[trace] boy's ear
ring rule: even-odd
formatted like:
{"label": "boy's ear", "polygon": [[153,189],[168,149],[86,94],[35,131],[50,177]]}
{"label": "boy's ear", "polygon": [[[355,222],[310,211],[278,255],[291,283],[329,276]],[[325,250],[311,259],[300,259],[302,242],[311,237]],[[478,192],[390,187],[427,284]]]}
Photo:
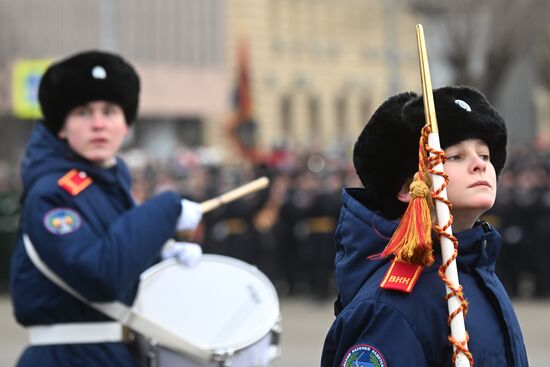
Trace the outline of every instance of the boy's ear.
{"label": "boy's ear", "polygon": [[398,200],[405,203],[409,203],[411,199],[409,183],[405,183],[402,187],[398,194],[396,196]]}
{"label": "boy's ear", "polygon": [[62,129],[58,131],[57,136],[58,138],[62,140],[66,139],[66,134],[64,130],[65,129]]}

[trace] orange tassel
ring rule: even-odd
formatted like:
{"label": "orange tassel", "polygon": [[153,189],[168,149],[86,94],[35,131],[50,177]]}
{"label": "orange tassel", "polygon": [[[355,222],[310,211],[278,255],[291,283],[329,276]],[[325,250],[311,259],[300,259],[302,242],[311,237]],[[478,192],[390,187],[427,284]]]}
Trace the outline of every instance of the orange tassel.
{"label": "orange tassel", "polygon": [[431,229],[432,225],[431,210],[431,200],[430,189],[427,183],[416,174],[415,179],[410,186],[411,200],[397,228],[385,249],[380,254],[374,255],[368,258],[375,259],[395,255],[396,259],[408,263],[425,266],[430,265],[434,262],[432,250],[432,244]]}

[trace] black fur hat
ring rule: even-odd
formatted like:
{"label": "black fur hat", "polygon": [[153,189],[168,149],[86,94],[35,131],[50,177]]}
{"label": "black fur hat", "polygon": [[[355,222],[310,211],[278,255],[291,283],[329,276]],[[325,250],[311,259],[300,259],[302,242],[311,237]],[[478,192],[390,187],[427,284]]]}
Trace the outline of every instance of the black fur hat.
{"label": "black fur hat", "polygon": [[86,51],[69,57],[53,64],[47,69],[40,82],[38,96],[46,127],[56,134],[63,126],[66,116],[73,108],[95,100],[102,100],[114,102],[121,106],[124,112],[127,124],[130,125],[136,117],[138,108],[140,85],[139,77],[133,67],[118,55],[99,51]]}
{"label": "black fur hat", "polygon": [[396,199],[396,195],[400,190],[407,179],[417,171],[418,159],[418,145],[423,122],[419,121],[416,125],[405,123],[402,114],[403,106],[419,97],[413,92],[406,92],[391,97],[383,103],[374,113],[360,134],[354,146],[353,155],[353,162],[357,173],[361,181],[369,193],[373,205],[372,209],[379,210],[385,217],[393,219],[399,217],[406,208],[406,204]]}
{"label": "black fur hat", "polygon": [[[373,201],[374,209],[380,211],[383,216],[393,219],[402,215],[408,205],[397,200],[396,195],[405,183],[418,170],[418,150],[421,128],[425,125],[423,98],[413,93],[403,93],[392,97],[383,103],[373,115],[362,131],[354,147],[353,160],[358,175]],[[498,176],[503,168],[506,160],[507,133],[504,120],[480,92],[470,87],[451,86],[438,89],[433,91],[441,145],[443,149],[467,139],[476,138],[483,140],[489,147],[492,162]]]}

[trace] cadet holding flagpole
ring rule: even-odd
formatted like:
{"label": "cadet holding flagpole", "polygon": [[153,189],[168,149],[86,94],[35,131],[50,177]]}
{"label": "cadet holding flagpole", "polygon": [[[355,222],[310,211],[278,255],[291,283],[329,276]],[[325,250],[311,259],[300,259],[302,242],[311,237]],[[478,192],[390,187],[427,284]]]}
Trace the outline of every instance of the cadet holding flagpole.
{"label": "cadet holding flagpole", "polygon": [[449,314],[449,322],[451,330],[450,340],[453,345],[453,364],[458,367],[464,367],[473,366],[474,362],[467,346],[468,335],[465,329],[464,317],[467,310],[467,305],[459,282],[456,261],[458,253],[458,243],[452,233],[452,217],[446,191],[447,181],[444,172],[441,146],[439,136],[439,131],[433,97],[430,73],[424,35],[423,28],[420,24],[416,26],[420,69],[426,124],[431,132],[428,138],[428,145],[425,149],[430,150],[430,155],[433,159],[429,162],[431,175],[433,183],[433,194],[438,224],[437,228],[440,240],[442,257],[442,266],[439,273],[446,285]]}
{"label": "cadet holding flagpole", "polygon": [[[507,135],[504,120],[477,89],[464,86],[448,86],[433,90],[433,103],[429,103],[432,87],[423,80],[424,97],[408,91],[389,98],[375,111],[356,141],[353,153],[354,166],[364,188],[345,188],[342,193],[343,203],[335,239],[337,248],[335,273],[339,296],[335,306],[336,318],[326,336],[321,362],[322,367],[347,367],[359,365],[438,367],[457,365],[523,367],[529,366],[522,334],[510,300],[495,272],[495,263],[501,244],[500,234],[489,224],[478,218],[494,205],[498,178],[505,164]],[[425,121],[435,121],[436,113],[440,143],[435,142]],[[437,199],[435,212],[445,212],[432,232],[432,198]],[[432,246],[432,241],[440,241],[442,246]],[[464,320],[465,306],[469,305],[468,315]]]}

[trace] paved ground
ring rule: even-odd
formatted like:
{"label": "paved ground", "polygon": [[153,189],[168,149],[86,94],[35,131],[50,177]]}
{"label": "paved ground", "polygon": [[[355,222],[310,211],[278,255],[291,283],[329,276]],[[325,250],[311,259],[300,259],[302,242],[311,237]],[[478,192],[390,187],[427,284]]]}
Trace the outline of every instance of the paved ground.
{"label": "paved ground", "polygon": [[[331,302],[321,303],[314,302],[307,299],[295,298],[281,300],[281,308],[283,316],[283,333],[282,340],[283,356],[274,362],[272,367],[318,366],[324,336],[332,320],[332,306]],[[527,347],[531,367],[546,367],[550,365],[550,300],[548,301],[515,301],[515,307],[522,326]],[[25,343],[25,332],[13,320],[10,302],[6,295],[0,295],[0,366],[5,367],[13,366]]]}

